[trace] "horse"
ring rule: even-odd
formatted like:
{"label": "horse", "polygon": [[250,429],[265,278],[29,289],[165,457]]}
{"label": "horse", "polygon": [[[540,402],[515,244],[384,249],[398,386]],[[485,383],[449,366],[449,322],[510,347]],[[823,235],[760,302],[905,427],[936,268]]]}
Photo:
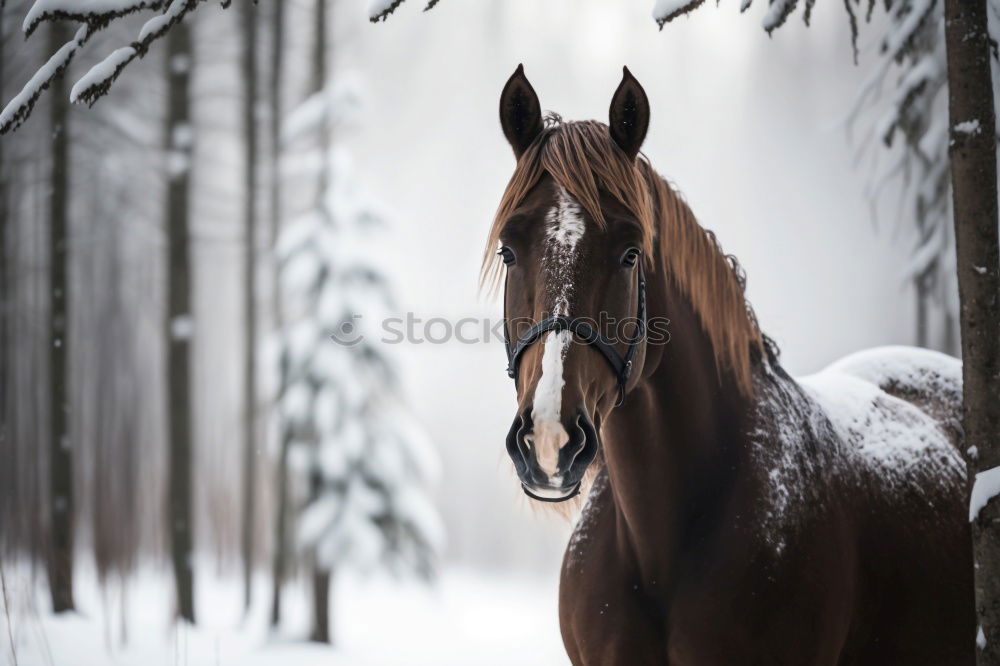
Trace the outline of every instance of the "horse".
{"label": "horse", "polygon": [[893,346],[856,353],[807,378],[794,379],[781,368],[777,346],[763,333],[745,295],[745,274],[640,151],[651,118],[648,96],[627,68],[611,102],[608,124],[543,116],[537,95],[520,65],[502,89],[500,123],[517,161],[490,230],[481,279],[503,293],[509,372],[516,382],[517,410],[505,443],[525,493],[539,502],[584,502],[562,561],[559,592],[560,632],[573,665],[950,665],[974,663],[976,636],[970,527],[966,517],[966,466],[961,450],[961,365],[956,359],[928,350]]}

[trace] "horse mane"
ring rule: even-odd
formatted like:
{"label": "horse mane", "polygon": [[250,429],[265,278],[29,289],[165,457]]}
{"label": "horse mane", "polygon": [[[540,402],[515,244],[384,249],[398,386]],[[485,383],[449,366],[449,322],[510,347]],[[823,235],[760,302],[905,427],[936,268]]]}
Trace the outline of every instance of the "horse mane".
{"label": "horse mane", "polygon": [[773,355],[772,343],[760,332],[755,315],[745,296],[745,277],[736,258],[723,252],[713,232],[700,226],[689,206],[671,184],[656,172],[643,154],[631,163],[611,138],[607,125],[594,121],[563,122],[557,114],[546,115],[544,129],[519,159],[495,215],[484,254],[480,284],[495,293],[501,281],[503,266],[496,256],[500,234],[509,217],[546,173],[570,193],[602,229],[607,223],[599,203],[602,190],[612,196],[636,216],[642,230],[644,247],[655,248],[659,262],[647,258],[649,271],[661,270],[690,302],[712,344],[720,380],[725,372],[730,374],[743,395],[752,395],[751,360]]}

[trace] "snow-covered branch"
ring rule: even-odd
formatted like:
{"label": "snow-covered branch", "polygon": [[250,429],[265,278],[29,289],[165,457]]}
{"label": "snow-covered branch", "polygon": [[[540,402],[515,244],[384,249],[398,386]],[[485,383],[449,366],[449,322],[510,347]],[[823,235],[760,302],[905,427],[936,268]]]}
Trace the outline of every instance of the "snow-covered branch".
{"label": "snow-covered branch", "polygon": [[150,19],[140,29],[137,40],[129,46],[117,49],[87,72],[71,89],[71,101],[86,103],[89,107],[109,91],[110,87],[129,63],[147,53],[152,43],[162,37],[188,14],[195,9],[202,0],[172,0],[164,13]]}
{"label": "snow-covered branch", "polygon": [[[371,0],[369,6],[368,12],[369,20],[374,23],[385,20],[406,0]],[[428,11],[438,4],[439,0],[428,0],[423,11]]]}
{"label": "snow-covered branch", "polygon": [[57,76],[61,76],[71,61],[78,49],[86,42],[90,35],[88,27],[83,25],[77,32],[73,39],[65,44],[42,65],[29,80],[22,89],[0,113],[0,135],[18,126],[27,118],[39,97]]}
{"label": "snow-covered branch", "polygon": [[[131,44],[116,49],[81,77],[72,88],[71,101],[92,105],[109,91],[110,87],[125,68],[137,58],[144,57],[151,45],[206,0],[35,0],[25,16],[21,28],[29,38],[43,22],[70,20],[82,24],[75,37],[56,52],[29,80],[18,94],[0,111],[0,134],[5,134],[17,128],[27,119],[41,95],[59,75],[61,77],[76,55],[93,35],[128,16],[141,11],[163,11],[148,21]],[[222,5],[227,7],[232,0],[223,0]]]}

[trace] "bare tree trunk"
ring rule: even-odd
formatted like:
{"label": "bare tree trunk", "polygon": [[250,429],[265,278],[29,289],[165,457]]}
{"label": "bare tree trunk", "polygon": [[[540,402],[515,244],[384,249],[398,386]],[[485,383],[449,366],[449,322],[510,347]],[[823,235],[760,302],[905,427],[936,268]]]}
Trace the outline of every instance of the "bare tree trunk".
{"label": "bare tree trunk", "polygon": [[[280,163],[281,159],[282,88],[284,45],[284,5],[281,1],[273,3],[269,104],[269,126],[271,153],[270,213],[270,245],[274,256],[281,225],[282,208]],[[287,528],[288,504],[288,456],[291,439],[282,431],[279,458],[276,473],[275,528],[272,570],[272,602],[270,620],[272,626],[277,626],[280,621],[282,587],[287,564],[288,541]],[[273,261],[273,307],[276,330],[281,330],[283,323],[278,261]]]}
{"label": "bare tree trunk", "polygon": [[315,0],[314,31],[311,80],[310,90],[314,93],[320,92],[325,88],[327,81],[327,36],[326,32],[327,14],[326,0]]}
{"label": "bare tree trunk", "polygon": [[944,315],[944,338],[942,346],[943,351],[951,355],[958,356],[961,354],[959,337],[958,332],[958,325],[950,309],[946,308]]}
{"label": "bare tree trunk", "polygon": [[289,546],[289,538],[287,534],[288,502],[288,456],[292,437],[283,432],[281,436],[280,450],[277,474],[276,523],[272,580],[272,603],[270,619],[271,626],[276,626],[280,623],[282,587],[287,565],[287,557]]}
{"label": "bare tree trunk", "polygon": [[189,210],[190,188],[190,164],[193,137],[190,112],[190,72],[192,61],[190,27],[182,21],[167,36],[166,72],[168,93],[166,125],[166,149],[170,158],[165,218],[168,243],[166,316],[167,356],[167,412],[169,476],[168,521],[172,563],[176,588],[178,615],[184,619],[194,623],[193,582],[193,548],[191,503],[192,487],[192,409],[190,371],[191,362],[190,349],[193,320],[191,306]]}
{"label": "bare tree trunk", "polygon": [[[963,425],[966,443],[978,455],[969,455],[970,475],[1000,466],[1000,273],[995,126],[986,0],[945,0],[945,17],[948,75],[949,80],[950,150],[961,318],[964,394]],[[980,665],[1000,666],[1000,501],[990,501],[972,524],[977,615],[979,623],[977,661]]]}
{"label": "bare tree trunk", "polygon": [[[14,447],[9,434],[11,431],[8,419],[8,388],[14,377],[8,359],[8,341],[12,333],[9,324],[13,307],[12,291],[9,280],[10,260],[8,253],[10,217],[8,213],[9,200],[7,194],[7,173],[3,153],[3,143],[0,141],[0,457],[6,460],[4,473],[0,475],[0,484],[7,488],[6,497],[0,491],[0,518],[6,522],[9,518],[6,512],[10,506],[2,502],[7,498],[14,505],[12,490],[18,487],[14,483],[17,460]],[[4,29],[5,5],[4,0],[0,0],[0,99],[6,99],[4,88]],[[5,544],[0,541],[0,549]]]}
{"label": "bare tree trunk", "polygon": [[[330,643],[330,634],[329,605],[330,571],[317,561],[314,552],[312,560],[313,613],[314,623],[311,639],[315,641]],[[315,94],[323,91],[327,83],[327,13],[326,0],[315,0],[312,76],[312,90]],[[329,135],[326,118],[322,122],[321,139],[319,148],[321,155],[321,166],[317,186],[316,196],[322,211],[322,199],[327,187],[328,169],[327,158],[329,150]],[[318,478],[311,478],[310,483],[310,502],[316,499],[319,493]],[[319,447],[317,441],[314,446]]]}
{"label": "bare tree trunk", "polygon": [[927,348],[930,342],[929,330],[929,317],[930,291],[927,284],[928,276],[924,274],[916,277],[913,281],[916,297],[916,346]]}
{"label": "bare tree trunk", "polygon": [[[50,541],[48,552],[48,572],[53,609],[57,613],[73,609],[74,498],[73,493],[73,448],[69,433],[68,328],[68,279],[69,246],[68,229],[69,201],[69,130],[68,123],[69,105],[66,77],[62,76],[53,81],[50,101],[52,141],[51,152],[49,273],[50,277],[49,344],[50,445],[49,452]],[[50,50],[54,52],[73,37],[65,23],[57,22],[50,29]]]}
{"label": "bare tree trunk", "polygon": [[313,608],[313,626],[310,637],[312,641],[331,644],[330,623],[330,591],[332,579],[331,571],[320,568],[318,564],[314,564],[314,570],[312,578]]}
{"label": "bare tree trunk", "polygon": [[[912,278],[916,294],[916,345],[925,348],[930,347],[930,317],[929,308],[931,300],[931,290],[930,286],[934,269],[934,261],[925,270]],[[929,241],[929,236],[933,235],[933,230],[927,228],[927,213],[922,197],[917,203],[915,214],[918,238],[918,245],[922,246]]]}
{"label": "bare tree trunk", "polygon": [[257,84],[256,44],[257,40],[257,6],[245,2],[240,6],[243,37],[243,48],[241,61],[243,90],[243,113],[245,153],[244,186],[245,190],[244,273],[244,313],[246,334],[244,356],[244,420],[242,550],[244,569],[244,609],[249,609],[251,600],[251,582],[254,560],[254,539],[256,519],[255,483],[257,469],[256,370],[255,355],[257,346],[256,321],[256,229],[257,225],[256,184],[258,153],[256,116]]}

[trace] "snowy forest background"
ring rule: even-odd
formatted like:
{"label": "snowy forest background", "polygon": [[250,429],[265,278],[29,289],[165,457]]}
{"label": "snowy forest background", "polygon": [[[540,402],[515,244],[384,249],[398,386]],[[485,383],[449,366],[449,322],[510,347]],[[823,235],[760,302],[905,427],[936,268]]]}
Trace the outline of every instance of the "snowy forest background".
{"label": "snowy forest background", "polygon": [[[367,2],[349,0],[236,3],[227,10],[209,2],[185,21],[188,44],[172,33],[134,63],[94,107],[67,104],[72,83],[141,30],[149,15],[134,16],[97,36],[71,66],[58,98],[47,93],[21,128],[0,138],[1,321],[0,552],[4,592],[0,664],[270,663],[292,658],[303,664],[565,664],[557,627],[556,575],[570,524],[531,509],[509,469],[502,443],[515,405],[500,342],[378,345],[376,332],[361,348],[339,348],[325,334],[359,311],[367,326],[387,315],[497,320],[500,307],[477,292],[482,241],[514,162],[495,117],[500,87],[522,61],[546,108],[573,119],[603,116],[626,63],[649,92],[654,113],[644,150],[747,270],[749,298],[792,374],[810,373],[845,353],[879,344],[917,343],[957,354],[955,287],[949,280],[950,227],[934,156],[940,149],[929,114],[896,123],[927,148],[914,159],[900,139],[887,149],[880,140],[898,116],[897,80],[915,70],[933,82],[934,68],[884,66],[879,48],[893,20],[879,13],[860,31],[857,66],[841,3],[815,3],[809,29],[797,18],[767,39],[752,26],[767,20],[767,6],[705,8],[658,31],[645,1],[625,7],[596,0],[447,0],[426,14],[407,2],[386,23],[369,24]],[[46,568],[54,503],[49,469],[54,429],[51,369],[51,229],[58,191],[66,196],[67,368],[67,440],[73,455],[74,613],[53,615]],[[27,41],[20,31],[30,0],[6,0],[0,27],[0,96],[5,104],[73,31],[44,25]],[[190,503],[191,608],[174,591],[170,494],[172,438],[190,420],[190,476],[180,487]],[[190,231],[190,309],[168,298],[178,292],[167,262],[178,214]],[[315,634],[320,588],[331,590],[329,636]],[[65,112],[66,158],[58,158],[53,121]],[[190,377],[176,376],[168,359],[189,348]],[[278,571],[285,571],[278,623],[272,606]],[[176,84],[189,76],[190,104],[177,106]],[[943,113],[944,100],[933,85],[925,108]],[[921,43],[930,62],[939,46],[930,30]],[[281,6],[281,42],[273,28]]]}

